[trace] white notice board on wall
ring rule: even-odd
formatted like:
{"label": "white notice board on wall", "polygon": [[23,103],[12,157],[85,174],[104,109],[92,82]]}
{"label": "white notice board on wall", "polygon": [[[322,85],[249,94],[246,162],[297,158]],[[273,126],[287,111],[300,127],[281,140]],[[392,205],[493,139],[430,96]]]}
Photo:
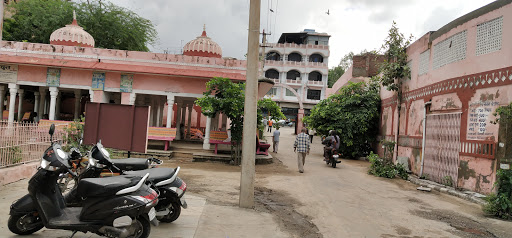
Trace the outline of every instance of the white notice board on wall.
{"label": "white notice board on wall", "polygon": [[17,81],[18,70],[18,66],[16,65],[0,64],[0,83],[16,83]]}

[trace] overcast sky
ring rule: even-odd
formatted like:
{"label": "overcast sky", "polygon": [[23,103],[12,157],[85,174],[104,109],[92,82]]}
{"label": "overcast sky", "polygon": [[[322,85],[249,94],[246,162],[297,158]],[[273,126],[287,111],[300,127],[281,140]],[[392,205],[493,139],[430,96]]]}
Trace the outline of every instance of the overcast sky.
{"label": "overcast sky", "polygon": [[[337,65],[342,57],[351,51],[358,53],[365,49],[371,50],[380,48],[394,19],[401,32],[407,36],[411,34],[417,39],[429,31],[434,31],[455,19],[463,15],[488,4],[492,0],[261,0],[261,29],[273,33],[267,40],[271,43],[275,43],[283,32],[298,32],[304,29],[314,29],[318,32],[325,32],[331,35],[329,66],[331,68]],[[247,51],[247,35],[249,12],[249,0],[110,0],[115,4],[125,7],[152,21],[156,27],[159,38],[157,44],[150,48],[153,52],[158,52],[181,53],[180,48],[191,40],[200,35],[204,24],[208,35],[222,47],[224,57],[234,57],[242,60]]]}

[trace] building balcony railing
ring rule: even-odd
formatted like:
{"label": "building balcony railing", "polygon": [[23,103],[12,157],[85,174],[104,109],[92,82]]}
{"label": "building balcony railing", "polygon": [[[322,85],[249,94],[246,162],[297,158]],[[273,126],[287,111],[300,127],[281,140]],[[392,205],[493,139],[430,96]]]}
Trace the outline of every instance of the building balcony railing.
{"label": "building balcony railing", "polygon": [[308,66],[315,67],[326,67],[328,66],[327,63],[319,62],[307,62],[299,61],[301,62],[291,61],[279,61],[269,60],[265,60],[265,65],[268,66],[283,66],[302,67]]}
{"label": "building balcony railing", "polygon": [[280,83],[280,79],[269,79],[271,80],[275,83]]}
{"label": "building balcony railing", "polygon": [[287,84],[299,84],[299,85],[303,83],[301,82],[303,81],[299,80],[288,79],[286,80]]}
{"label": "building balcony railing", "polygon": [[302,44],[286,43],[282,44],[280,43],[276,43],[274,44],[269,44],[273,47],[288,48],[297,48],[312,49],[316,49],[329,50],[329,46],[327,45],[320,45]]}
{"label": "building balcony railing", "polygon": [[323,86],[324,82],[323,84],[323,81],[316,81],[308,80],[307,83],[307,85],[316,86]]}

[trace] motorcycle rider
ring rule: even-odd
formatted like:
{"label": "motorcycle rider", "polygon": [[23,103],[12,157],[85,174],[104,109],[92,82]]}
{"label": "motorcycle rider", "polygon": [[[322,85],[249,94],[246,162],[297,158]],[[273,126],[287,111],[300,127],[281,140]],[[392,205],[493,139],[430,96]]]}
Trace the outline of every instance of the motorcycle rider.
{"label": "motorcycle rider", "polygon": [[324,161],[328,161],[330,157],[331,156],[339,150],[340,143],[340,139],[336,132],[337,131],[331,130],[329,132],[329,136],[328,136],[323,140],[322,144],[324,144]]}

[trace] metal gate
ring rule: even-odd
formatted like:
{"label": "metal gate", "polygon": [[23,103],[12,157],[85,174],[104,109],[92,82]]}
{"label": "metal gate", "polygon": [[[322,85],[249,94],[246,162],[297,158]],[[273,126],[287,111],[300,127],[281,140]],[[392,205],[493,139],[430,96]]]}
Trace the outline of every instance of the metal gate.
{"label": "metal gate", "polygon": [[433,181],[444,184],[452,183],[450,184],[455,187],[458,175],[458,168],[460,145],[460,135],[461,113],[447,113],[445,114],[437,114],[427,115],[426,128],[426,140],[424,162],[424,176]]}

